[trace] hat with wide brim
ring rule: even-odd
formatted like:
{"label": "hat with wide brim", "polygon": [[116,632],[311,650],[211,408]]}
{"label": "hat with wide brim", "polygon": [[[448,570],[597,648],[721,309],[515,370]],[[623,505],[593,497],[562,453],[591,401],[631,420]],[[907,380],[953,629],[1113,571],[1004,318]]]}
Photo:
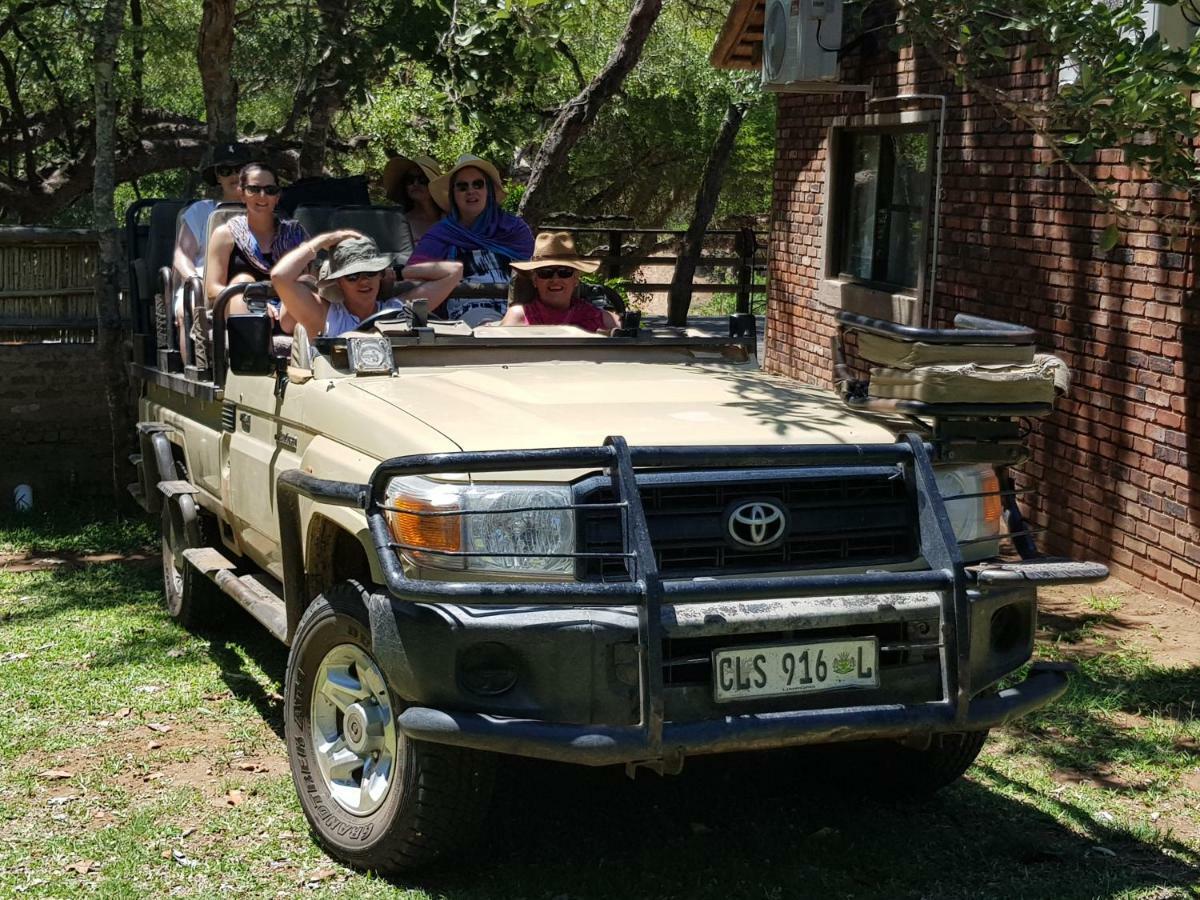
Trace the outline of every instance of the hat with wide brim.
{"label": "hat with wide brim", "polygon": [[506,195],[499,172],[492,163],[470,154],[464,154],[458,158],[453,167],[446,173],[431,182],[429,188],[433,200],[443,209],[448,211],[452,209],[450,195],[451,186],[457,173],[468,167],[474,167],[483,172],[493,182],[496,202],[501,203]]}
{"label": "hat with wide brim", "polygon": [[374,241],[368,237],[345,239],[332,248],[328,258],[322,263],[318,277],[318,288],[325,299],[340,303],[343,298],[336,284],[337,279],[355,274],[380,272],[390,267],[393,261],[390,254],[382,253]]}
{"label": "hat with wide brim", "polygon": [[554,266],[563,266],[572,268],[585,273],[594,273],[599,267],[600,261],[582,259],[577,252],[572,235],[567,232],[542,232],[537,236],[532,257],[526,262],[511,262],[511,268],[524,272],[531,272],[543,267]]}
{"label": "hat with wide brim", "polygon": [[235,142],[231,142],[214,146],[208,162],[201,170],[201,176],[208,185],[214,186],[218,183],[215,170],[218,165],[232,165],[243,166],[252,161],[252,154],[246,145]]}
{"label": "hat with wide brim", "polygon": [[423,155],[412,157],[396,156],[389,159],[385,166],[382,176],[382,185],[386,196],[395,202],[401,202],[404,175],[415,169],[420,171],[432,182],[442,174],[441,166],[433,158]]}

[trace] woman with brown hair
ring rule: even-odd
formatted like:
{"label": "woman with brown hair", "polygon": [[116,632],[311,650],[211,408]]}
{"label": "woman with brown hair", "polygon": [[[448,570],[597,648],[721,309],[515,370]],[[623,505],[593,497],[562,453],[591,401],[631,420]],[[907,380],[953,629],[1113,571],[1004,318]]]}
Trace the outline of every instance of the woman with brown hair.
{"label": "woman with brown hair", "polygon": [[[278,176],[273,168],[263,163],[249,163],[240,172],[240,182],[246,205],[246,214],[234,216],[214,231],[208,248],[205,272],[205,291],[210,305],[230,283],[267,281],[276,262],[308,237],[297,221],[277,217],[276,211],[281,191]],[[242,297],[238,296],[230,303],[227,314],[245,313],[249,311]],[[278,318],[279,302],[270,303],[270,314]]]}
{"label": "woman with brown hair", "polygon": [[514,262],[510,265],[517,273],[514,280],[514,298],[500,325],[571,325],[590,332],[611,331],[620,325],[612,312],[597,307],[580,297],[580,273],[594,273],[600,263],[582,259],[577,253],[573,239],[568,232],[547,232],[538,235],[531,259],[526,262]]}
{"label": "woman with brown hair", "polygon": [[436,161],[429,157],[420,155],[413,158],[399,156],[391,158],[386,165],[382,177],[384,192],[389,199],[404,209],[414,244],[420,240],[429,229],[443,218],[446,212],[435,203],[429,189],[430,182],[442,175],[440,167]]}

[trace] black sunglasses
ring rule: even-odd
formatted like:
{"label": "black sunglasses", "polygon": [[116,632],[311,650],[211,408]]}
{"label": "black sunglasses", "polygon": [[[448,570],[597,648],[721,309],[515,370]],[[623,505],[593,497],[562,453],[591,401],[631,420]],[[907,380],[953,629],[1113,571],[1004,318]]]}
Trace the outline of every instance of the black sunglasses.
{"label": "black sunglasses", "polygon": [[574,268],[563,266],[549,266],[535,269],[534,273],[537,278],[545,280],[553,278],[566,279],[576,276],[577,272]]}
{"label": "black sunglasses", "polygon": [[356,282],[361,278],[373,278],[382,277],[384,271],[380,270],[381,271],[369,272],[365,272],[353,273],[343,276],[348,282]]}
{"label": "black sunglasses", "polygon": [[241,189],[246,193],[253,195],[263,194],[272,197],[279,195],[282,189],[277,185],[246,185]]}
{"label": "black sunglasses", "polygon": [[215,175],[221,177],[227,177],[231,175],[239,174],[243,168],[243,164],[219,164],[214,166]]}
{"label": "black sunglasses", "polygon": [[414,184],[419,184],[428,185],[430,181],[426,175],[419,173],[409,173],[404,178],[404,183],[406,186]]}
{"label": "black sunglasses", "polygon": [[487,183],[485,179],[476,179],[469,182],[463,181],[459,181],[455,183],[455,189],[459,192],[465,192],[469,190],[481,190],[485,188]]}

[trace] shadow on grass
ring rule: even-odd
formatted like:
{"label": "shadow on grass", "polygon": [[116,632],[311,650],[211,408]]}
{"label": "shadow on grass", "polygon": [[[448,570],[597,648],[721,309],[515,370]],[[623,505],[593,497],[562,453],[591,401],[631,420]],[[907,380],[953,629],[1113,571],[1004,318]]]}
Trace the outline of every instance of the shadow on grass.
{"label": "shadow on grass", "polygon": [[[222,598],[222,620],[219,628],[202,633],[208,641],[207,652],[220,669],[221,677],[234,697],[251,703],[264,721],[282,741],[284,736],[283,707],[284,700],[282,696],[288,649],[268,633],[265,628],[231,600]],[[265,687],[257,676],[247,670],[245,663],[247,657],[255,661],[276,689]]]}
{"label": "shadow on grass", "polygon": [[[38,595],[35,600],[0,613],[0,624],[29,625],[56,618],[72,610],[100,611],[127,608],[140,613],[153,611],[154,618],[124,631],[120,638],[94,651],[87,666],[93,673],[139,664],[154,664],[166,671],[187,661],[171,657],[169,651],[179,646],[189,633],[168,618],[162,595],[161,567],[108,562],[79,569],[65,568],[23,575],[22,591]],[[218,595],[213,611],[213,627],[195,632],[195,636],[207,642],[206,652],[219,668],[221,677],[234,697],[250,702],[275,732],[283,738],[282,689],[288,650],[233,601]],[[246,659],[254,660],[274,687],[263,685],[261,677],[247,669]]]}
{"label": "shadow on grass", "polygon": [[[1168,668],[1132,662],[1115,653],[1080,660],[1080,671],[1073,676],[1069,691],[1059,701],[1009,726],[1010,731],[1025,738],[1021,750],[1038,755],[1057,768],[1068,768],[1083,772],[1103,772],[1117,763],[1152,773],[1150,780],[1200,765],[1200,731],[1195,727],[1200,691],[1200,667]],[[1145,785],[1126,785],[1125,789],[1144,789]]]}
{"label": "shadow on grass", "polygon": [[1125,832],[1096,826],[1087,813],[1055,800],[1058,813],[1085,833],[1081,834],[1034,806],[1039,794],[986,768],[925,802],[886,801],[865,794],[831,748],[689,760],[682,775],[665,779],[644,772],[630,782],[619,769],[589,770],[517,760],[505,763],[500,791],[483,844],[464,856],[465,864],[396,883],[452,898],[520,896],[587,898],[621,896],[686,897],[1093,897],[1200,882],[1197,856],[1181,844],[1168,847],[1178,858]]}

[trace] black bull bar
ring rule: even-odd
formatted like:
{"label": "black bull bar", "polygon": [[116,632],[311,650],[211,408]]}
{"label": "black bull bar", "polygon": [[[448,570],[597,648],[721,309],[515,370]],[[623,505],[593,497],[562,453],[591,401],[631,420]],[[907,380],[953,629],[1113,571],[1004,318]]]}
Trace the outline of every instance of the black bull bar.
{"label": "black bull bar", "polygon": [[[398,718],[399,728],[414,739],[589,765],[672,759],[687,755],[861,739],[899,737],[983,729],[999,725],[1054,700],[1066,690],[1068,665],[1036,663],[1022,682],[990,696],[973,697],[969,660],[970,585],[982,585],[984,573],[967,571],[934,476],[933,448],[913,433],[894,444],[768,447],[630,447],[622,437],[609,437],[601,446],[534,450],[458,452],[397,457],[380,463],[367,484],[328,481],[292,469],[280,474],[277,484],[282,547],[303,547],[298,499],[363,508],[390,598],[372,601],[370,616],[374,650],[386,672],[408,665],[390,602],[484,605],[636,606],[638,613],[639,722],[635,726],[565,724],[409,705]],[[935,591],[940,597],[941,700],[906,705],[890,704],[733,715],[698,721],[664,722],[662,604]],[[920,554],[928,568],[916,571],[739,577],[716,580],[667,580],[660,576],[638,487],[637,471],[730,468],[830,468],[846,476],[878,466],[893,466],[916,500]],[[622,524],[622,548],[621,557],[629,580],[617,582],[481,582],[420,580],[407,577],[385,515],[387,486],[392,477],[554,469],[602,470],[609,476]],[[290,637],[303,609],[304,562],[299,552],[284,554],[284,578]],[[1108,574],[1102,565],[1040,562],[1036,579],[1040,584],[1096,581]],[[994,581],[1011,583],[1012,566]]]}

